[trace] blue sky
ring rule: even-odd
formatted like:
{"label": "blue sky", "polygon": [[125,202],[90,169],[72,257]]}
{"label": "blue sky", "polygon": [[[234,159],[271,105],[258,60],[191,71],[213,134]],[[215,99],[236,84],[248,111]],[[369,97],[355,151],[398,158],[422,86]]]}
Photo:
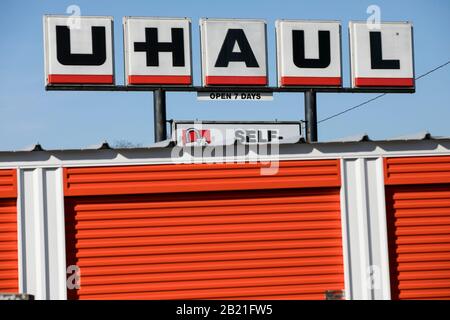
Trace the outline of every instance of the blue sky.
{"label": "blue sky", "polygon": [[[412,21],[414,25],[415,67],[417,76],[450,59],[450,0],[320,0],[308,1],[296,0],[218,1],[206,0],[122,1],[100,0],[0,0],[0,150],[17,150],[38,142],[45,148],[81,148],[106,140],[110,142],[125,140],[136,144],[149,145],[154,141],[152,93],[129,92],[46,92],[44,88],[44,69],[42,19],[43,14],[65,14],[68,6],[79,5],[82,15],[111,15],[115,21],[115,56],[117,84],[123,84],[122,16],[145,16],[190,17],[193,22],[193,63],[194,85],[200,85],[200,72],[198,19],[202,17],[243,18],[263,18],[268,23],[268,56],[270,85],[275,86],[275,58],[274,23],[276,19],[299,19],[340,20],[343,27],[342,43],[344,82],[349,87],[349,61],[347,25],[350,20],[367,20],[366,8],[372,4],[380,6],[382,21]],[[365,133],[376,140],[426,130],[435,135],[450,136],[450,65],[418,81],[416,94],[388,95],[365,106],[319,125],[319,141]],[[303,94],[298,93],[276,93],[272,102],[198,102],[195,93],[169,93],[167,97],[167,119],[192,120],[304,120]],[[318,94],[318,118],[321,119],[373,97],[369,94],[326,94]]]}

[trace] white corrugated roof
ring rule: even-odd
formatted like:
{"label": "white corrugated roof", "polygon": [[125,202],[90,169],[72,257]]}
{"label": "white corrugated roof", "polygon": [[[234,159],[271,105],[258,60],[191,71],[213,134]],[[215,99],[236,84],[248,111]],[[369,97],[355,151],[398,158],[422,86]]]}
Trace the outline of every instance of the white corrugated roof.
{"label": "white corrugated roof", "polygon": [[[175,144],[174,140],[168,139],[163,141],[154,143],[148,146],[138,147],[133,148],[115,147],[111,146],[111,144],[106,141],[96,144],[87,146],[86,148],[72,149],[47,149],[39,143],[34,144],[18,150],[0,150],[0,152],[24,152],[47,151],[73,151],[96,150],[107,150],[152,149],[173,147]],[[450,140],[450,137],[444,136],[434,136],[426,131],[419,132],[395,137],[382,140],[373,140],[365,133],[358,134],[346,137],[325,141],[319,141],[313,144],[347,143],[367,142],[369,141],[376,142],[410,141],[431,140]],[[303,136],[296,137],[291,137],[288,141],[284,141],[283,144],[289,144],[306,143]]]}

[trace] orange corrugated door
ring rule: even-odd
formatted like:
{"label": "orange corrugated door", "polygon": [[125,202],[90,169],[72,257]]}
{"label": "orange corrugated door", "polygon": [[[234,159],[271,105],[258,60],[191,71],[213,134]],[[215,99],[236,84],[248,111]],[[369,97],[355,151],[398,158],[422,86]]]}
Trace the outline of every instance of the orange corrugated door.
{"label": "orange corrugated door", "polygon": [[391,186],[387,188],[387,205],[390,239],[390,250],[392,299],[450,299],[450,184],[444,185],[425,185]]}
{"label": "orange corrugated door", "polygon": [[422,156],[420,157],[398,157],[385,159],[385,174],[387,213],[391,278],[392,299],[450,299],[450,156]]}
{"label": "orange corrugated door", "polygon": [[17,195],[16,170],[0,170],[0,293],[16,293],[19,291],[18,286],[18,267],[17,222],[16,197]]}
{"label": "orange corrugated door", "polygon": [[76,290],[69,290],[69,298],[90,299],[323,299],[325,290],[343,290],[344,286],[339,187],[329,188],[286,189],[247,191],[232,191],[83,197],[70,197],[66,199],[67,263],[80,267],[80,287]]}
{"label": "orange corrugated door", "polygon": [[17,241],[17,224],[16,199],[0,199],[0,292],[7,293],[18,293],[18,264]]}

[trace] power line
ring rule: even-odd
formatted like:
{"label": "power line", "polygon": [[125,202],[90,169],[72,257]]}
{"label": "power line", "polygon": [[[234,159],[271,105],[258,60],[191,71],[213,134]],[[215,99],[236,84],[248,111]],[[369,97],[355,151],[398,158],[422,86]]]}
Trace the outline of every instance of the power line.
{"label": "power line", "polygon": [[[318,120],[318,124],[326,121],[339,116],[353,110],[363,106],[386,95],[387,95],[387,93],[383,93],[352,107],[346,109],[342,111],[325,118],[319,121]],[[450,60],[434,68],[419,76],[415,78],[416,81],[422,78],[427,76],[432,73],[444,67],[449,64],[450,64]]]}
{"label": "power line", "polygon": [[340,112],[318,121],[318,124],[326,121],[341,115],[355,109],[367,104],[384,96],[388,94],[387,93],[383,93],[381,94],[376,96],[357,105],[344,110]]}
{"label": "power line", "polygon": [[450,64],[450,60],[441,65],[417,77],[415,80],[418,80],[438,70],[439,69],[440,69],[449,64]]}

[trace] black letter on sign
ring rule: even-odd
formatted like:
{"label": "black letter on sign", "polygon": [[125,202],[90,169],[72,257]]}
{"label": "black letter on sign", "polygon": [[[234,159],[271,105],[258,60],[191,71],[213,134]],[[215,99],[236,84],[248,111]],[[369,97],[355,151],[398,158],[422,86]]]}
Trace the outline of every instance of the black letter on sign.
{"label": "black letter on sign", "polygon": [[146,52],[146,65],[154,67],[159,66],[159,52],[172,52],[173,67],[181,67],[185,66],[184,47],[184,37],[183,28],[172,28],[171,30],[172,42],[158,42],[158,28],[145,28],[145,42],[134,42],[134,51],[139,52]]}
{"label": "black letter on sign", "polygon": [[400,69],[400,60],[382,60],[382,55],[381,32],[377,31],[371,31],[370,34],[370,41],[371,63],[371,69]]}
{"label": "black letter on sign", "polygon": [[[246,67],[259,67],[258,63],[252,50],[245,34],[242,29],[229,29],[227,33],[216,62],[214,67],[228,67],[229,62],[245,62]],[[242,52],[233,52],[234,44],[237,43],[241,51]]]}
{"label": "black letter on sign", "polygon": [[92,41],[92,54],[75,54],[71,53],[70,36],[70,29],[66,26],[56,26],[56,35],[57,59],[60,64],[65,65],[77,65],[98,66],[104,64],[106,60],[106,44],[105,27],[95,26],[91,27]]}
{"label": "black letter on sign", "polygon": [[305,59],[305,47],[304,30],[292,30],[293,50],[293,61],[296,66],[300,68],[325,68],[329,66],[331,61],[330,38],[330,31],[318,31],[319,43],[319,59]]}

